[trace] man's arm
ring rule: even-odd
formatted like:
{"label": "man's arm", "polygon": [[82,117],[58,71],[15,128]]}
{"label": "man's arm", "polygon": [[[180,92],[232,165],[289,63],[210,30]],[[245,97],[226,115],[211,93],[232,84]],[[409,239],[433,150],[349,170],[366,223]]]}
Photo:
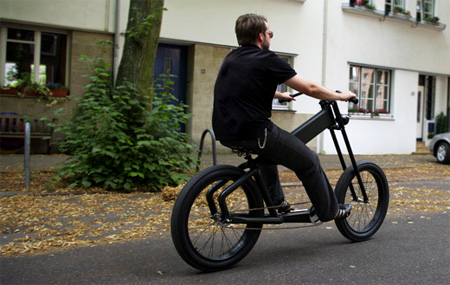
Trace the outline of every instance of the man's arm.
{"label": "man's arm", "polygon": [[285,82],[285,84],[298,91],[317,99],[324,100],[334,100],[347,101],[351,98],[357,96],[353,92],[349,91],[345,91],[341,93],[334,92],[320,85],[305,79],[298,75],[296,75],[291,78]]}

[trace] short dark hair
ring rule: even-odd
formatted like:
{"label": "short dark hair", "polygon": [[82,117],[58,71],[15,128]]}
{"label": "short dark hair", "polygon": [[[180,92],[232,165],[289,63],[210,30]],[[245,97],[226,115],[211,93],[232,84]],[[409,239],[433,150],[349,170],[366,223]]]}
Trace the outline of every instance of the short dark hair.
{"label": "short dark hair", "polygon": [[250,44],[254,44],[257,38],[259,33],[265,33],[266,29],[266,23],[267,21],[265,17],[259,15],[253,14],[246,14],[241,16],[237,19],[235,29],[237,40],[239,45]]}

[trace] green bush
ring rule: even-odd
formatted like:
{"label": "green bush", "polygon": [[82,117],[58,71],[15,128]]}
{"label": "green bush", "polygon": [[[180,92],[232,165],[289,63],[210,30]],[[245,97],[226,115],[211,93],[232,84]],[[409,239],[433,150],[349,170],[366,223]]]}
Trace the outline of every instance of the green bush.
{"label": "green bush", "polygon": [[184,133],[180,131],[180,125],[185,123],[191,115],[183,113],[186,105],[180,104],[176,105],[172,104],[176,99],[170,92],[173,83],[168,75],[163,77],[159,86],[162,91],[156,94],[152,101],[149,95],[138,93],[135,86],[131,83],[113,88],[112,83],[112,73],[107,69],[108,65],[100,58],[93,60],[83,57],[83,61],[94,66],[93,72],[90,77],[91,82],[84,87],[88,90],[77,106],[72,119],[56,127],[56,131],[64,134],[65,139],[60,145],[60,151],[74,155],[58,172],[58,177],[69,177],[72,186],[83,187],[97,186],[106,189],[111,189],[131,191],[144,188],[156,192],[166,185],[177,185],[186,181],[194,170],[196,166],[196,161],[193,157],[194,146],[189,142],[189,137]]}
{"label": "green bush", "polygon": [[442,111],[437,117],[436,115],[436,134],[438,134],[448,132],[448,124],[447,115],[446,117]]}

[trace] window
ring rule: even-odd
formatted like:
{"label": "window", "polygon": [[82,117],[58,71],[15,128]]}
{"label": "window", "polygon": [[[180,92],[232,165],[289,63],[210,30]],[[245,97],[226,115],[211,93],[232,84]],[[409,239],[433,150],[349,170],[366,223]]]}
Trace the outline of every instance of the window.
{"label": "window", "polygon": [[396,11],[401,12],[404,10],[405,6],[404,0],[386,0],[385,3],[385,12],[388,13]]}
{"label": "window", "polygon": [[[283,110],[286,109],[287,111],[289,102],[283,102],[281,103],[277,100],[279,99],[273,99],[272,106],[273,109]],[[282,92],[287,92],[289,87],[287,85],[283,84],[277,86],[277,91]]]}
{"label": "window", "polygon": [[434,15],[434,0],[424,0],[422,1],[423,9],[423,19],[426,21],[430,21],[433,19]]}
{"label": "window", "polygon": [[360,5],[364,6],[373,4],[372,3],[372,0],[350,0],[350,4],[353,8],[354,5]]}
{"label": "window", "polygon": [[349,83],[349,90],[357,94],[359,101],[359,106],[356,106],[352,103],[349,104],[349,112],[358,112],[374,114],[383,114],[390,113],[390,99],[391,71],[389,70],[375,68],[356,66],[350,66]]}
{"label": "window", "polygon": [[[277,100],[279,99],[273,99],[272,106],[273,109],[278,110],[288,110],[290,106],[290,103],[286,102],[281,103]],[[288,85],[282,84],[277,87],[277,91],[282,92],[289,92],[289,87],[287,86]],[[279,55],[279,57],[287,62],[292,65],[292,57],[287,56],[283,56]]]}
{"label": "window", "polygon": [[426,76],[425,79],[425,115],[427,120],[432,120],[435,116],[434,112],[435,108],[435,96],[436,82],[436,78],[433,76]]}
{"label": "window", "polygon": [[44,84],[51,82],[66,85],[67,65],[67,34],[19,28],[1,28],[1,39],[0,46],[7,51],[1,54],[0,77],[1,85],[10,85],[15,83],[20,79],[30,75],[32,80]]}

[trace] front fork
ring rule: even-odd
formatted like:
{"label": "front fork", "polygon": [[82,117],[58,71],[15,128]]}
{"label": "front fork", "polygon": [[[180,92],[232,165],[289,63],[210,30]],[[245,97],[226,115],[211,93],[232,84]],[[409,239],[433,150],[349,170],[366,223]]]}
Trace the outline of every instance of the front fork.
{"label": "front fork", "polygon": [[[362,193],[364,202],[369,203],[370,202],[366,192],[365,187],[360,174],[349,140],[345,130],[345,124],[344,120],[335,101],[331,102],[337,123],[335,126],[329,128],[341,165],[344,171],[345,171],[347,167],[340,147],[334,129],[341,130],[342,134],[350,159]],[[350,184],[350,190],[354,201],[360,201],[352,184]]]}

